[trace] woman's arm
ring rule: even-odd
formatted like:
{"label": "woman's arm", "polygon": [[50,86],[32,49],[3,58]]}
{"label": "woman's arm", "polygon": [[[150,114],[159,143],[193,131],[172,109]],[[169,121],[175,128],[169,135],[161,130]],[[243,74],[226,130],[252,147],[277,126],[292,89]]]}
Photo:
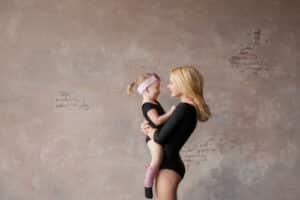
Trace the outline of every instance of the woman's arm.
{"label": "woman's arm", "polygon": [[170,117],[168,121],[165,123],[161,129],[154,130],[150,132],[148,136],[153,139],[154,139],[155,142],[162,145],[165,144],[169,137],[173,134],[174,128],[176,128],[182,119],[183,119],[185,111],[185,107],[181,105],[178,105],[175,109],[173,113]]}

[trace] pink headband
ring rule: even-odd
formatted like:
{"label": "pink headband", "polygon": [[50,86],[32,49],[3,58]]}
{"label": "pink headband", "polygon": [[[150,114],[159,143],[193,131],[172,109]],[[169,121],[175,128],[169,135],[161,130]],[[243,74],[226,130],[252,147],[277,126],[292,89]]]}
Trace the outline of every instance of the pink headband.
{"label": "pink headband", "polygon": [[158,80],[160,80],[159,76],[155,74],[152,75],[148,78],[145,80],[140,84],[139,85],[137,89],[138,93],[141,94],[142,94],[145,89],[153,83]]}

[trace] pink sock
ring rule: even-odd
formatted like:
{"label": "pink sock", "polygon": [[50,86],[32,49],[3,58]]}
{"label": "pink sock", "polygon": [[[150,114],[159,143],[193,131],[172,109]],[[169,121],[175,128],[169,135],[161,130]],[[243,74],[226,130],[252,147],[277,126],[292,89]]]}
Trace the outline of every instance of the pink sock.
{"label": "pink sock", "polygon": [[148,167],[147,168],[144,182],[144,186],[147,187],[152,187],[153,185],[154,180],[156,176],[158,169],[150,166]]}

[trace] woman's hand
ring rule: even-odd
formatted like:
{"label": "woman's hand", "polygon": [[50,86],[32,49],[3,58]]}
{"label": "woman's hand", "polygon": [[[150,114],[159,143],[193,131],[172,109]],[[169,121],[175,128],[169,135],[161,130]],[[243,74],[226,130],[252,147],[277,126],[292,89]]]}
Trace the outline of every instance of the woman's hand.
{"label": "woman's hand", "polygon": [[144,134],[148,136],[152,139],[153,139],[154,134],[156,130],[157,129],[152,128],[149,124],[149,122],[145,120],[142,124],[141,122],[141,130]]}

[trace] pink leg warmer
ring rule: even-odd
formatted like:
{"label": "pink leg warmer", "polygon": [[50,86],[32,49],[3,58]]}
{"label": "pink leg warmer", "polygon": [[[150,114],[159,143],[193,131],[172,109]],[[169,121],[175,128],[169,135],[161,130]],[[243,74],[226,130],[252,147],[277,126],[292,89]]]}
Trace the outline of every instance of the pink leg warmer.
{"label": "pink leg warmer", "polygon": [[158,169],[150,166],[148,166],[146,172],[144,183],[144,186],[148,188],[152,187],[153,185],[153,183],[158,171]]}

